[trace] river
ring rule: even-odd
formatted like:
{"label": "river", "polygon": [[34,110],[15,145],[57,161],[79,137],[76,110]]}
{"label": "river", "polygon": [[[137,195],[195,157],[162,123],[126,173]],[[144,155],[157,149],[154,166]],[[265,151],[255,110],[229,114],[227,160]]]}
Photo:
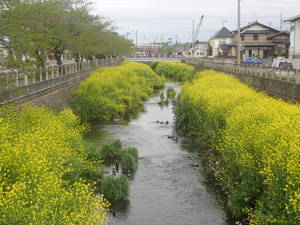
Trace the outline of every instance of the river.
{"label": "river", "polygon": [[[171,137],[176,135],[174,128],[174,116],[171,105],[163,107],[157,104],[161,98],[155,97],[148,100],[145,104],[145,111],[139,115],[137,119],[132,120],[127,124],[118,124],[96,125],[93,129],[88,138],[96,144],[100,145],[108,138],[117,138],[121,140],[125,146],[130,146],[137,147],[139,151],[139,165],[137,170],[131,179],[130,184],[130,193],[129,202],[126,208],[116,213],[115,217],[112,217],[110,224],[113,225],[222,225],[226,224],[226,214],[220,197],[210,187],[206,185],[205,178],[201,170],[201,163],[199,168],[191,166],[192,164],[200,161],[198,153],[191,151],[187,151],[188,148],[183,138],[176,139]],[[168,82],[167,87],[173,87],[178,93],[180,88],[178,84]],[[169,122],[169,124],[160,124],[155,121]]]}

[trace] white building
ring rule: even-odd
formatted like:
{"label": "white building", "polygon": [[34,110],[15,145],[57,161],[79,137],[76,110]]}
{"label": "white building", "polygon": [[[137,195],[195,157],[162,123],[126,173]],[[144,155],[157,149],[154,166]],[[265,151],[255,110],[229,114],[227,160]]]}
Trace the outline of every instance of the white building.
{"label": "white building", "polygon": [[223,45],[227,45],[232,43],[232,32],[229,31],[226,27],[222,27],[222,29],[220,30],[211,37],[209,41],[212,48],[212,55],[213,57],[223,55],[223,54],[221,46]]}
{"label": "white building", "polygon": [[200,57],[207,57],[208,48],[207,44],[199,43],[200,44],[195,44],[194,47],[193,47],[187,51],[184,51],[183,54],[184,57],[191,57],[195,58]]}
{"label": "white building", "polygon": [[290,22],[291,22],[290,42],[290,47],[289,52],[290,58],[293,58],[294,68],[300,69],[300,15],[297,15],[285,21]]}

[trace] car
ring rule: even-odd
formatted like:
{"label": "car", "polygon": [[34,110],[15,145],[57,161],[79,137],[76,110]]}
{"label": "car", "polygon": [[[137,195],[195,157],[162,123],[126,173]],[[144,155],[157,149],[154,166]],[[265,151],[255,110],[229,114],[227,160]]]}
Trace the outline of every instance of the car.
{"label": "car", "polygon": [[273,68],[288,69],[293,69],[293,64],[290,60],[283,57],[277,57],[279,58],[274,58],[273,61],[272,66]]}
{"label": "car", "polygon": [[263,63],[260,59],[253,57],[246,57],[243,59],[243,63],[250,65],[263,65]]}

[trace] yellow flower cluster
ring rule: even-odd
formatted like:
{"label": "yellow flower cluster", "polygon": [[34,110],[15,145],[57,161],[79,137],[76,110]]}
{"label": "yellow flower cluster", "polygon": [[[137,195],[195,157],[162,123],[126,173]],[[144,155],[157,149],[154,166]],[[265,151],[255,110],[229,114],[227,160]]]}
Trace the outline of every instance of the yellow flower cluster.
{"label": "yellow flower cluster", "polygon": [[115,67],[102,68],[92,74],[88,79],[81,83],[80,87],[74,94],[72,102],[72,107],[75,113],[80,116],[81,119],[85,121],[97,120],[104,121],[110,120],[116,118],[127,118],[139,111],[143,105],[143,101],[145,100],[153,93],[154,89],[158,89],[164,87],[164,78],[159,76],[148,66],[144,64],[131,62],[125,62],[120,65]]}
{"label": "yellow flower cluster", "polygon": [[214,71],[204,71],[199,73],[192,83],[185,84],[179,97],[176,112],[176,121],[178,125],[184,132],[204,138],[209,141],[211,145],[216,151],[213,157],[221,163],[223,176],[222,181],[229,191],[228,206],[234,216],[238,218],[246,214],[250,219],[250,224],[265,225],[293,225],[300,224],[300,106],[289,104],[281,100],[274,99],[256,91],[241,83],[234,77]]}
{"label": "yellow flower cluster", "polygon": [[193,66],[183,63],[179,62],[163,61],[161,62],[153,62],[151,66],[157,74],[162,75],[169,79],[173,81],[184,81],[191,80],[195,74],[196,72],[195,68]]}
{"label": "yellow flower cluster", "polygon": [[110,204],[100,196],[95,196],[92,186],[87,184],[83,179],[78,179],[72,182],[65,177],[68,173],[72,173],[73,169],[73,164],[82,165],[90,165],[86,158],[84,146],[81,142],[83,133],[86,128],[80,125],[77,117],[69,110],[56,114],[45,108],[27,106],[21,109],[17,109],[4,108],[0,109],[0,224],[29,224],[37,225],[50,224],[59,224],[64,225],[77,224],[106,224],[107,216],[107,208]]}

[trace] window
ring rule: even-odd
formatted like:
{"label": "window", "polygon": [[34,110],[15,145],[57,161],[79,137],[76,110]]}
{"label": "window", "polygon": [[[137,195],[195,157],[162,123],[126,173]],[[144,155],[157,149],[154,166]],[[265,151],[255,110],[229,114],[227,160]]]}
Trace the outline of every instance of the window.
{"label": "window", "polygon": [[241,41],[244,41],[245,39],[245,35],[241,35]]}
{"label": "window", "polygon": [[253,40],[259,40],[259,35],[258,34],[254,34],[253,36]]}

